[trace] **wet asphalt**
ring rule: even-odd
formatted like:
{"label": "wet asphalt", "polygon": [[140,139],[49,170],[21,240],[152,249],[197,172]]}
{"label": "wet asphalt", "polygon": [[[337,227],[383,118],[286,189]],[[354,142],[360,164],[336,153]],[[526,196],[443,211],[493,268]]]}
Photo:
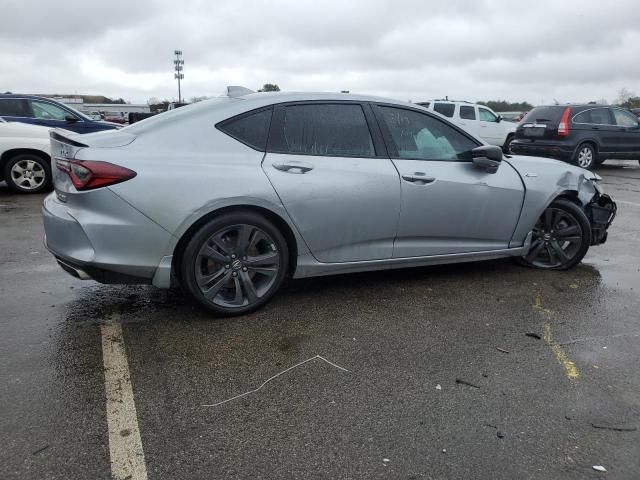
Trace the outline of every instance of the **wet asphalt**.
{"label": "wet asphalt", "polygon": [[[546,272],[523,268],[508,260],[291,281],[273,302],[255,314],[233,319],[214,319],[193,305],[178,291],[164,291],[145,286],[109,286],[74,279],[62,271],[42,246],[41,196],[14,195],[0,184],[0,479],[111,479],[100,329],[105,322],[121,322],[149,479],[255,478],[274,479],[459,479],[463,478],[528,479],[640,478],[640,170],[637,162],[610,162],[599,168],[606,190],[618,201],[619,213],[605,245],[592,248],[582,264],[569,272]],[[279,376],[254,393],[214,407],[206,407],[254,389],[279,372],[318,355],[336,365],[316,358]],[[605,466],[607,473],[594,472],[593,465]]]}

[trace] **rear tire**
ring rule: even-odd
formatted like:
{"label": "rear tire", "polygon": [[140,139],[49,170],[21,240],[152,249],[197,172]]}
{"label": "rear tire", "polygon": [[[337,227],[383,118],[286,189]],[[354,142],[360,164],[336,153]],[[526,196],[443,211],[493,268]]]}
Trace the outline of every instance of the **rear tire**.
{"label": "rear tire", "polygon": [[34,153],[23,153],[15,156],[9,159],[4,168],[4,178],[9,188],[15,192],[26,193],[38,193],[50,189],[51,185],[51,169],[49,160],[42,157]]}
{"label": "rear tire", "polygon": [[577,149],[574,155],[573,159],[575,164],[583,168],[588,169],[592,169],[596,165],[597,157],[597,153],[595,148],[592,144],[588,143],[582,143]]}
{"label": "rear tire", "polygon": [[544,211],[534,228],[531,246],[527,255],[520,259],[521,263],[531,267],[543,269],[562,270],[569,269],[578,264],[585,256],[590,246],[591,240],[591,228],[590,223],[586,215],[580,207],[570,201],[563,199],[557,199]]}
{"label": "rear tire", "polygon": [[272,298],[281,286],[288,270],[288,250],[286,241],[280,231],[270,222],[260,215],[252,212],[234,212],[221,215],[202,226],[187,243],[179,267],[180,280],[189,295],[207,310],[218,316],[232,316],[245,314],[260,308]]}

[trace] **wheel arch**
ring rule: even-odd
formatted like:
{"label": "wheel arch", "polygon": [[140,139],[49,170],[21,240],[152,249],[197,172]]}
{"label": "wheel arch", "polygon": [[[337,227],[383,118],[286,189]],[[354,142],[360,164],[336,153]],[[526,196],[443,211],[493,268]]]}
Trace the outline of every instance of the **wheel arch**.
{"label": "wheel arch", "polygon": [[296,270],[299,248],[298,239],[294,231],[294,227],[287,222],[281,215],[266,207],[252,204],[236,204],[219,207],[201,216],[190,225],[180,237],[173,250],[174,260],[173,264],[174,268],[180,264],[183,252],[190,238],[207,222],[220,215],[232,212],[250,212],[257,213],[273,223],[280,231],[284,237],[287,244],[289,265],[287,273],[293,276]]}
{"label": "wheel arch", "polygon": [[593,147],[595,152],[595,157],[598,158],[598,157],[601,153],[600,145],[599,145],[597,140],[593,138],[586,138],[579,141],[575,149],[572,157],[575,158],[577,154],[581,147],[585,145],[589,145]]}

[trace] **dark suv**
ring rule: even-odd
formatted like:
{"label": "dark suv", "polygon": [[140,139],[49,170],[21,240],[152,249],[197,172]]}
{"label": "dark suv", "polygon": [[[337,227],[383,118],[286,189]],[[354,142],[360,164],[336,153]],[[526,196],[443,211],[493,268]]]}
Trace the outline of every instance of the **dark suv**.
{"label": "dark suv", "polygon": [[46,126],[53,128],[61,128],[79,133],[88,133],[105,130],[109,130],[122,127],[118,125],[102,121],[96,121],[65,105],[49,98],[30,95],[8,94],[0,94],[0,117],[9,122],[20,122]]}
{"label": "dark suv", "polygon": [[640,161],[640,120],[628,110],[618,107],[589,104],[590,105],[560,105],[536,107],[526,115],[517,128],[515,138],[511,144],[511,151],[515,154],[547,157],[554,158],[574,163],[584,168],[591,168],[609,158],[622,159],[636,159]]}

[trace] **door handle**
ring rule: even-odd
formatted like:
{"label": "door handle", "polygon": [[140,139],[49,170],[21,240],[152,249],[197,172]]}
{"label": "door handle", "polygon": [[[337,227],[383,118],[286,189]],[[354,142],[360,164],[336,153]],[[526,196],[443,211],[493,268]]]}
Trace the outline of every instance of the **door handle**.
{"label": "door handle", "polygon": [[592,130],[600,130],[600,127],[596,126],[592,126]]}
{"label": "door handle", "polygon": [[403,175],[402,177],[405,181],[419,185],[423,185],[433,183],[437,178],[426,176],[424,172],[416,172],[411,175]]}
{"label": "door handle", "polygon": [[272,166],[276,169],[288,173],[299,174],[303,174],[313,170],[314,166],[311,163],[290,161],[291,162],[279,163],[273,163]]}

